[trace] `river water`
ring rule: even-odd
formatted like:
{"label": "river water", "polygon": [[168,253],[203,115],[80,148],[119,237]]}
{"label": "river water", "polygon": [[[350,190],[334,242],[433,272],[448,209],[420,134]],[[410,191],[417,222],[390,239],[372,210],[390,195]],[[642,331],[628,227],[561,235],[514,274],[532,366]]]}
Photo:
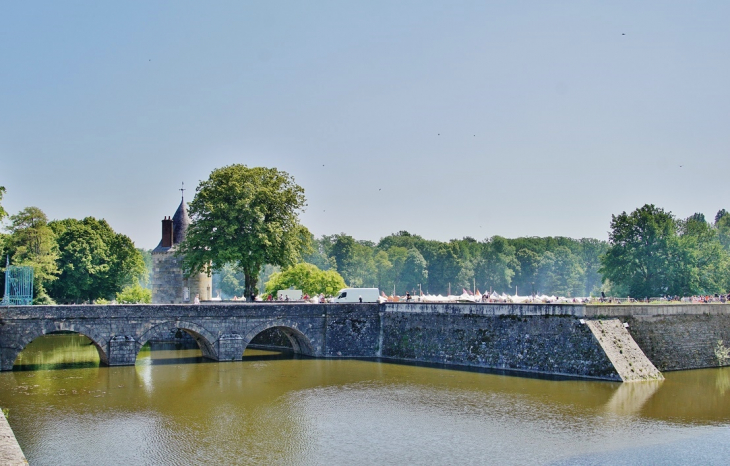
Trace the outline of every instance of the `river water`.
{"label": "river water", "polygon": [[0,373],[0,405],[9,410],[9,421],[31,465],[171,464],[327,464],[728,464],[730,460],[730,368],[666,373],[664,382],[624,384],[575,380],[550,380],[355,360],[316,360],[268,351],[247,350],[242,362],[209,362],[202,359],[199,350],[168,344],[143,349],[134,367],[99,367],[97,352],[84,336],[52,335],[37,339],[22,352],[14,371]]}

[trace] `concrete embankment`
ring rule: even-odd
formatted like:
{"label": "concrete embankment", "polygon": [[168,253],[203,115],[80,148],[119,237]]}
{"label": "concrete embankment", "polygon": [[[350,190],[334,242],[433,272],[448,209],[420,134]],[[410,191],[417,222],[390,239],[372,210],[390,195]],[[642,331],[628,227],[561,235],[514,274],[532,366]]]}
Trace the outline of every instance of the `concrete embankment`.
{"label": "concrete embankment", "polygon": [[14,434],[7,421],[3,413],[0,413],[0,464],[9,466],[24,465],[29,465],[16,439]]}

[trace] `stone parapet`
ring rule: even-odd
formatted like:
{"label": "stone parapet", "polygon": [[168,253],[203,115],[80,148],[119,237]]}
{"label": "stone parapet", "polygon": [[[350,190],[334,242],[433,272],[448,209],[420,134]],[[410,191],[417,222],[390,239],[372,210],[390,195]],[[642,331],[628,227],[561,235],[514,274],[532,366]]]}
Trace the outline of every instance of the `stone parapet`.
{"label": "stone parapet", "polygon": [[730,304],[712,303],[714,304],[640,304],[618,305],[609,304],[589,305],[585,305],[585,313],[586,317],[618,317],[641,316],[668,316],[691,315],[730,315]]}

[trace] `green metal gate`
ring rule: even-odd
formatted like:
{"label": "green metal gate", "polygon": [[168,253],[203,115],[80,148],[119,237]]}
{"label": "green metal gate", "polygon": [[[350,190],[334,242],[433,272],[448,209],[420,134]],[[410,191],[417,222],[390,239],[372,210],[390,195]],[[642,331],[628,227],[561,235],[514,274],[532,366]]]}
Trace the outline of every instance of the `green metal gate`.
{"label": "green metal gate", "polygon": [[33,268],[29,266],[11,266],[7,265],[5,272],[5,293],[2,301],[2,305],[32,305],[33,295]]}

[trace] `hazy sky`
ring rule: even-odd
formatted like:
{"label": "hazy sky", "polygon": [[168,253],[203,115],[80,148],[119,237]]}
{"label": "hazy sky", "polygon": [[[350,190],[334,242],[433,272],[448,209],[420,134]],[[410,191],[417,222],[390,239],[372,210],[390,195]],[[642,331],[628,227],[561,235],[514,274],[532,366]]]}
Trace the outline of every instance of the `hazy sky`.
{"label": "hazy sky", "polygon": [[51,219],[92,216],[107,219],[114,229],[130,236],[139,247],[152,248],[159,242],[162,218],[175,213],[183,180],[191,201],[195,188],[213,169],[234,163],[274,167],[289,172],[305,190],[309,205],[301,220],[316,235],[344,232],[371,241],[402,229],[432,239],[540,236],[607,237],[611,216],[651,202],[683,218],[700,211],[711,219],[720,208],[730,209],[730,2],[672,2],[366,1],[96,2],[0,0],[0,184],[8,188],[2,205],[12,214],[29,205],[39,206]]}

